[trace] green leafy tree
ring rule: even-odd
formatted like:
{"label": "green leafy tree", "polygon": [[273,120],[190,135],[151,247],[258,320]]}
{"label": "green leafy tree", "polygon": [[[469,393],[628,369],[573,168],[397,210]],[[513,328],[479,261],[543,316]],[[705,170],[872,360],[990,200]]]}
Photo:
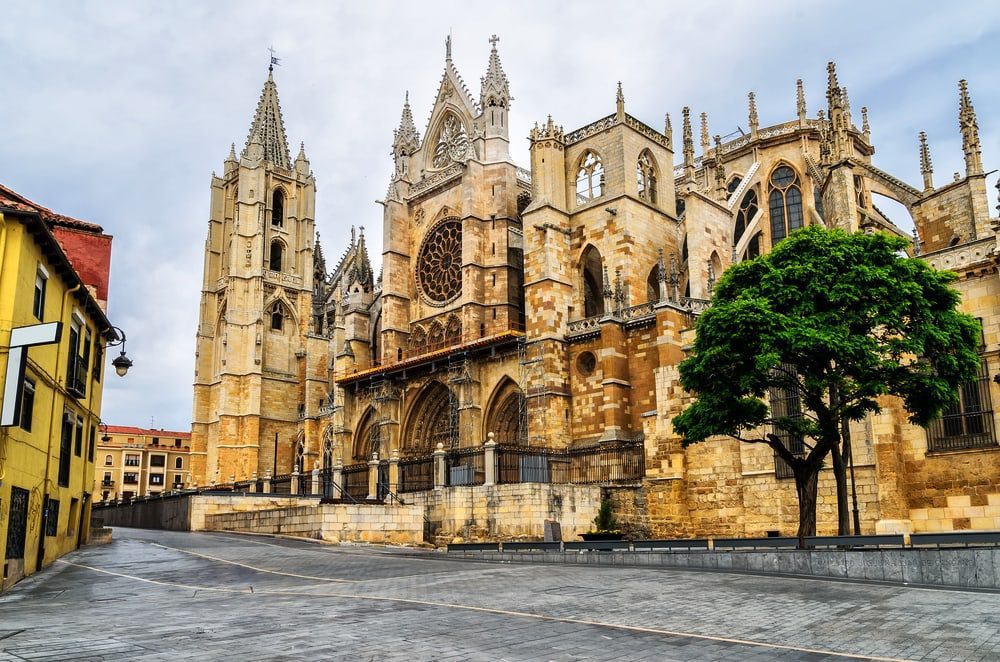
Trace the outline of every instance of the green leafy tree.
{"label": "green leafy tree", "polygon": [[[833,452],[842,460],[840,443],[847,424],[879,410],[879,396],[898,395],[912,422],[926,427],[956,397],[959,384],[975,376],[980,360],[977,350],[981,331],[977,320],[956,310],[960,296],[949,284],[957,277],[953,273],[937,271],[919,259],[905,257],[906,240],[883,233],[854,234],[812,226],[797,231],[768,254],[731,267],[716,284],[711,307],[698,318],[693,353],[679,365],[681,385],[698,398],[673,420],[685,446],[721,434],[748,443],[766,444],[792,468],[799,504],[799,544],[815,533],[818,478],[825,459]],[[788,440],[802,441],[800,453],[790,451]],[[838,476],[843,479],[843,461]]]}

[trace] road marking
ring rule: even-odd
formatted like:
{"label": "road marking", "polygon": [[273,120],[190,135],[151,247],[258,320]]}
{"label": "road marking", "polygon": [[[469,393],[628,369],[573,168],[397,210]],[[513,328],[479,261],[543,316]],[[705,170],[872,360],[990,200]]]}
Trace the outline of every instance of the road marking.
{"label": "road marking", "polygon": [[[693,633],[572,618],[549,616],[533,613],[407,598],[340,593],[316,593],[300,591],[258,591],[251,594],[258,596],[286,596],[293,595],[315,598],[331,598],[388,602],[462,610],[569,624],[584,625],[666,636],[686,638],[823,655],[848,659],[871,660],[878,662],[910,662],[904,658],[878,657],[750,640]],[[165,582],[107,570],[58,558],[56,562],[105,574],[175,589],[243,594],[250,595],[250,590],[197,586]],[[298,577],[302,575],[288,575]]]}
{"label": "road marking", "polygon": [[233,565],[253,570],[259,572],[302,579],[336,583],[356,583],[361,580],[354,580],[337,578],[313,576],[279,571],[262,568],[243,563],[220,558],[192,551],[151,542],[147,544],[165,549],[179,552],[214,561]]}

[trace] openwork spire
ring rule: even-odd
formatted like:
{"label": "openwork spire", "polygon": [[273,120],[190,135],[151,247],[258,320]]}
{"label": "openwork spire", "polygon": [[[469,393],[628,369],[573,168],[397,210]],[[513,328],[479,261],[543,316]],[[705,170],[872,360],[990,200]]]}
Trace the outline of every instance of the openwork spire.
{"label": "openwork spire", "polygon": [[482,109],[495,104],[509,109],[510,96],[508,79],[502,67],[497,50],[499,39],[495,34],[490,37],[491,49],[486,75],[481,80],[481,86],[480,105]]}
{"label": "openwork spire", "polygon": [[981,146],[976,114],[968,92],[967,80],[959,80],[960,101],[959,116],[959,124],[962,137],[963,149],[966,165],[966,176],[983,174],[983,169],[981,155]]}
{"label": "openwork spire", "polygon": [[[246,144],[241,156],[245,158],[260,158],[282,168],[288,168],[291,161],[276,87],[273,77],[271,70],[264,85],[253,121],[251,125]],[[259,155],[253,153],[250,146],[256,143],[262,150]]]}
{"label": "openwork spire", "polygon": [[933,170],[931,158],[927,141],[927,137],[925,132],[921,131],[919,134],[920,171],[923,177],[924,187],[925,190],[931,190],[934,188],[933,183]]}

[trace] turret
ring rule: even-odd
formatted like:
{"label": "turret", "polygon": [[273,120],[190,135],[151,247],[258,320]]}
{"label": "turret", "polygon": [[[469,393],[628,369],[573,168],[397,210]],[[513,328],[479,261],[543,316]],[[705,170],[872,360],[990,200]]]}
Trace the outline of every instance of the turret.
{"label": "turret", "polygon": [[565,209],[567,205],[566,196],[566,176],[564,164],[565,152],[563,127],[554,124],[550,114],[546,123],[540,127],[536,122],[528,137],[531,142],[532,190],[533,205],[547,202],[559,209]]}
{"label": "turret", "polygon": [[392,150],[394,161],[394,172],[393,181],[409,177],[409,157],[420,147],[420,137],[415,126],[408,99],[408,92],[406,92],[399,127],[394,132]]}
{"label": "turret", "polygon": [[[509,107],[512,100],[509,89],[509,82],[501,65],[497,49],[498,37],[494,35],[490,37],[491,49],[487,71],[481,82],[480,106],[482,113],[482,129],[488,145],[491,138],[500,138],[506,148],[509,143]],[[491,151],[488,146],[487,155]]]}

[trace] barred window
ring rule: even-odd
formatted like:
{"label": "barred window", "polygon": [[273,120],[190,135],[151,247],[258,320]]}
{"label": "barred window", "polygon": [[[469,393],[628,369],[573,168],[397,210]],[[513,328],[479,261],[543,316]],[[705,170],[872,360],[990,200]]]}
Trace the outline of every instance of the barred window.
{"label": "barred window", "polygon": [[[799,393],[796,388],[782,387],[771,387],[769,395],[771,414],[772,419],[787,418],[798,418],[802,416],[802,407]],[[777,425],[772,425],[772,433],[778,437],[783,445],[797,458],[804,457],[806,448],[802,437],[794,434]],[[791,466],[775,452],[774,457],[776,478],[789,478],[794,476]],[[795,367],[784,363],[778,370],[795,375]]]}
{"label": "barred window", "polygon": [[958,390],[958,399],[947,407],[939,418],[933,421],[928,428],[928,451],[962,450],[997,446],[990,390],[990,382],[985,362],[981,362],[977,377],[962,384]]}

